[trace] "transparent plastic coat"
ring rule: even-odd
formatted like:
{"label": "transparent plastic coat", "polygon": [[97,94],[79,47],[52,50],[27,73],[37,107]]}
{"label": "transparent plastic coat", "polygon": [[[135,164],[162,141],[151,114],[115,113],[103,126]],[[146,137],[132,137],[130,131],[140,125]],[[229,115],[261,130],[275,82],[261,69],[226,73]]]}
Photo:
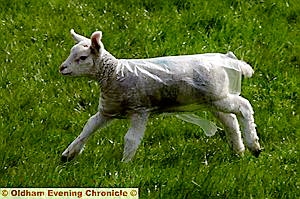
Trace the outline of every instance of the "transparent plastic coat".
{"label": "transparent plastic coat", "polygon": [[[226,84],[225,89],[229,89],[225,93],[239,95],[241,91],[241,82],[242,70],[241,65],[246,64],[245,62],[238,60],[232,52],[225,54],[214,53],[180,56],[174,56],[145,59],[120,59],[116,68],[116,74],[118,75],[119,81],[127,80],[131,78],[135,78],[134,82],[140,83],[145,82],[149,85],[141,85],[140,88],[146,90],[158,90],[164,86],[171,88],[182,90],[187,89],[186,92],[189,93],[194,92],[197,97],[203,101],[216,100],[222,94],[223,90],[213,90],[220,88],[224,90],[224,86],[219,87],[214,84]],[[182,120],[200,126],[204,131],[206,135],[211,136],[218,130],[215,124],[194,114],[188,113],[179,113],[175,115]],[[193,102],[187,102],[191,99],[185,97],[184,95],[177,97],[181,105],[185,105],[186,100],[187,107],[183,106],[182,109],[178,108],[178,111],[190,111],[194,110],[193,106]],[[173,92],[172,89],[166,93],[170,99]],[[214,79],[214,78],[224,77],[218,80]],[[142,80],[144,79],[149,79],[146,81]],[[149,95],[155,95],[157,94],[147,94]],[[151,108],[155,109],[155,105]],[[136,79],[137,77],[140,81]]]}
{"label": "transparent plastic coat", "polygon": [[[139,74],[143,74],[161,83],[168,85],[168,82],[176,80],[180,80],[190,82],[191,78],[191,74],[197,73],[200,78],[204,76],[200,73],[203,73],[203,68],[209,73],[210,70],[217,67],[225,69],[227,73],[229,81],[229,90],[231,94],[235,94],[239,95],[241,91],[241,79],[242,73],[240,65],[243,61],[238,60],[232,52],[226,53],[228,54],[212,53],[191,55],[162,57],[146,59],[120,59],[116,70],[117,74],[118,74],[124,77],[128,72],[133,73],[137,76],[139,76]],[[197,86],[195,83],[194,85],[196,88]]]}

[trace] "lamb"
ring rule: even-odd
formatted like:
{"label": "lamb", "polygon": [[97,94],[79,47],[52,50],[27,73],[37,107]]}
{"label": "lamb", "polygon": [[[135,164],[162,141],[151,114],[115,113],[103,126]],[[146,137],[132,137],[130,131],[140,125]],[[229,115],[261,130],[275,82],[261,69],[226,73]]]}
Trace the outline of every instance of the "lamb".
{"label": "lamb", "polygon": [[235,154],[243,155],[245,148],[242,138],[240,126],[247,146],[254,156],[258,157],[261,151],[254,120],[252,107],[248,100],[240,96],[240,81],[241,76],[251,77],[254,72],[250,65],[236,58],[232,51],[226,54],[214,53],[190,55],[162,57],[145,59],[117,59],[103,48],[102,31],[97,31],[92,34],[90,39],[75,33],[72,28],[71,34],[76,43],[72,48],[69,56],[60,67],[60,73],[65,76],[86,76],[98,81],[100,86],[100,95],[98,112],[87,121],[81,133],[67,148],[62,154],[62,160],[69,161],[81,153],[90,135],[116,118],[130,118],[131,125],[124,138],[124,149],[122,161],[127,162],[133,158],[144,134],[149,116],[158,113],[170,113],[191,112],[201,109],[209,111],[219,120],[224,127],[229,144]]}

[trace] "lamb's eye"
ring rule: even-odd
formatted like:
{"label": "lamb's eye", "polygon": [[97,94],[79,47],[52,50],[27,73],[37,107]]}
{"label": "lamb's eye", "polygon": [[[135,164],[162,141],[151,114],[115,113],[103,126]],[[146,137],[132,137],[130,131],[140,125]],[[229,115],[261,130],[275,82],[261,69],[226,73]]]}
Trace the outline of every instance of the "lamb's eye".
{"label": "lamb's eye", "polygon": [[88,56],[80,56],[80,60],[86,60]]}

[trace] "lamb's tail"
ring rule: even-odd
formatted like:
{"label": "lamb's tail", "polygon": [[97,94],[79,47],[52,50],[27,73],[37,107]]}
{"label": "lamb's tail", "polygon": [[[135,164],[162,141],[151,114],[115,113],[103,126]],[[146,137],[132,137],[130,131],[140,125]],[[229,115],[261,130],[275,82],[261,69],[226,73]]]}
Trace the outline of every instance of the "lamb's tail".
{"label": "lamb's tail", "polygon": [[239,60],[238,59],[234,54],[234,53],[230,51],[231,52],[229,52],[225,55],[233,59],[235,59],[239,61],[238,64],[242,72],[242,76],[243,74],[244,76],[249,78],[254,74],[254,70],[253,69],[250,65],[243,61]]}

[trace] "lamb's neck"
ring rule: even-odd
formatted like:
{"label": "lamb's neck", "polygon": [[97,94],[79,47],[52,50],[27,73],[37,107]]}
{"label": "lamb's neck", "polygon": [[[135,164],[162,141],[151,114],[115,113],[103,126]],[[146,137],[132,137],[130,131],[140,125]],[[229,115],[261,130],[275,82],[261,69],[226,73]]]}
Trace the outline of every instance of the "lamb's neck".
{"label": "lamb's neck", "polygon": [[97,69],[98,71],[96,76],[97,80],[100,84],[101,87],[106,87],[107,84],[114,78],[115,74],[115,70],[118,63],[118,61],[115,57],[105,50],[103,50],[101,58],[98,63],[96,63],[98,67]]}

